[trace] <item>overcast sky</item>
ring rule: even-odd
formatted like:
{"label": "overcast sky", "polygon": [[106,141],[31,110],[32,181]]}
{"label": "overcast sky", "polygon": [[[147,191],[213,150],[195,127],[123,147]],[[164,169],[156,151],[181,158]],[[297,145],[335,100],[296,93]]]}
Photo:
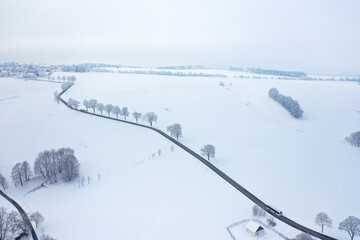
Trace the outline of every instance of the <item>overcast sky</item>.
{"label": "overcast sky", "polygon": [[0,62],[9,61],[17,61],[22,63],[41,62],[52,64],[65,63],[98,62],[145,66],[176,65],[202,65],[214,67],[225,67],[229,66],[270,68],[288,70],[299,70],[311,73],[360,73],[360,0],[198,0],[46,0],[0,0]]}

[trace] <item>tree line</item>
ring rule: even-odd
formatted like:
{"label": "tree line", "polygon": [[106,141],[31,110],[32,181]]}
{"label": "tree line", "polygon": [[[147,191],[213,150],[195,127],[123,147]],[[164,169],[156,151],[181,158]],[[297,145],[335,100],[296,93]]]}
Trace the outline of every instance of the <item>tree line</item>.
{"label": "tree line", "polygon": [[269,97],[273,99],[279,103],[293,116],[298,119],[302,117],[303,113],[303,111],[300,106],[298,102],[290,97],[291,96],[286,96],[279,93],[279,91],[275,88],[271,88],[268,93]]}
{"label": "tree line", "polygon": [[[129,109],[125,107],[120,108],[119,106],[110,104],[104,104],[94,99],[87,100],[85,99],[82,104],[86,109],[87,112],[91,109],[95,114],[97,109],[101,116],[103,113],[107,113],[108,117],[110,117],[112,113],[117,119],[122,116],[125,121],[126,121],[130,114]],[[135,111],[131,114],[138,124],[139,120],[146,121],[152,126],[154,122],[157,122],[158,118],[157,114],[153,112],[149,112],[143,115],[139,112]],[[75,100],[70,98],[67,103],[72,107],[76,109],[78,109],[79,105],[79,102]]]}
{"label": "tree line", "polygon": [[[11,174],[11,178],[13,183],[15,187],[22,186],[33,179],[44,179],[49,181],[49,183],[55,183],[60,180],[66,182],[71,181],[79,176],[80,165],[76,157],[75,158],[74,150],[70,148],[60,148],[57,150],[53,149],[40,152],[35,160],[33,169],[27,161],[25,161],[16,163],[12,169]],[[0,185],[4,191],[9,187],[8,182],[4,176],[0,173]]]}
{"label": "tree line", "polygon": [[[119,106],[110,104],[104,104],[99,102],[95,99],[88,99],[90,100],[85,99],[82,103],[86,110],[81,109],[81,111],[87,111],[92,110],[95,115],[97,109],[101,116],[103,113],[107,113],[110,118],[112,113],[119,120],[119,116],[123,116],[124,120],[126,121],[130,114],[130,113],[127,107],[120,108]],[[140,112],[134,111],[132,115],[137,124],[140,120],[148,122],[152,127],[154,122],[157,122],[158,118],[157,114],[153,112],[148,112],[143,115]],[[183,137],[182,132],[182,126],[178,123],[168,126],[166,130],[170,133],[170,135],[178,140]],[[202,155],[207,157],[207,161],[215,157],[215,148],[212,144],[208,144],[200,149]],[[79,106],[80,106],[80,102],[74,99],[68,98],[67,104],[71,107],[78,110]],[[54,93],[54,100],[59,103],[59,96],[57,90]],[[62,90],[68,88],[67,87]]]}

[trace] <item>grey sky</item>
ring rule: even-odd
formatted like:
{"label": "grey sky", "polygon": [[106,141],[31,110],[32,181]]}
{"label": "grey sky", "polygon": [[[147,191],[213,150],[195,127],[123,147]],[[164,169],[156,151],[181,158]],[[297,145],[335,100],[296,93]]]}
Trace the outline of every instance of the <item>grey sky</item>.
{"label": "grey sky", "polygon": [[60,63],[99,62],[147,66],[170,65],[200,65],[224,67],[228,66],[257,67],[307,71],[311,73],[321,73],[360,72],[360,1],[356,0],[220,0],[135,0],[128,1],[102,0],[0,0],[0,62],[6,61]]}

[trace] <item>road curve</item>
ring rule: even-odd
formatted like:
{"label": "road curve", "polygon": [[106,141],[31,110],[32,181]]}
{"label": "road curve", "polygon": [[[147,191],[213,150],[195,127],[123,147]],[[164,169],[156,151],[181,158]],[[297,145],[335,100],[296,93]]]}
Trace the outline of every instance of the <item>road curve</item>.
{"label": "road curve", "polygon": [[239,184],[234,180],[227,175],[204,158],[192,150],[162,131],[156,128],[149,126],[137,123],[110,117],[76,109],[70,106],[66,101],[61,98],[61,95],[74,85],[71,85],[66,89],[61,92],[58,96],[60,101],[66,106],[72,110],[82,113],[111,120],[133,125],[140,127],[146,128],[156,132],[175,144],[187,152],[205,165],[211,170],[231,185],[236,189],[247,197],[256,204],[263,209],[269,214],[288,225],[301,231],[309,234],[317,238],[325,240],[336,240],[338,239],[323,234],[315,231],[297,223],[294,221],[284,216],[279,216],[275,214],[267,209],[267,205],[253,194]]}
{"label": "road curve", "polygon": [[1,190],[0,191],[0,195],[1,195],[11,203],[19,212],[23,220],[28,227],[29,231],[30,230],[33,240],[38,240],[38,238],[29,218],[26,213],[22,208],[16,201],[11,198]]}

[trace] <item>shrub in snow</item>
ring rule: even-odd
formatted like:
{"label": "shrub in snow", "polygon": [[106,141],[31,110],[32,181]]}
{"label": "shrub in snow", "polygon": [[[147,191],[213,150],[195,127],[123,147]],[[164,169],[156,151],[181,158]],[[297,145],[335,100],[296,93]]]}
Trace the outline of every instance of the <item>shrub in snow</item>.
{"label": "shrub in snow", "polygon": [[297,235],[293,240],[313,240],[313,239],[309,234],[303,233],[301,233]]}
{"label": "shrub in snow", "polygon": [[275,88],[271,88],[268,93],[269,97],[273,99],[282,105],[290,114],[296,118],[301,118],[303,114],[303,111],[300,106],[298,102],[290,97],[291,96],[285,96],[279,93],[279,91]]}
{"label": "shrub in snow", "polygon": [[355,146],[358,146],[359,148],[360,144],[360,131],[356,132],[353,133],[349,135],[351,136],[345,138],[345,140],[349,142],[351,144]]}
{"label": "shrub in snow", "polygon": [[271,216],[267,218],[267,222],[268,226],[275,227],[276,225],[275,219]]}
{"label": "shrub in snow", "polygon": [[264,216],[265,216],[266,213],[265,210],[264,210],[257,205],[255,204],[252,208],[252,213],[254,217],[259,216],[259,217]]}
{"label": "shrub in snow", "polygon": [[12,168],[11,177],[14,184],[16,186],[20,185],[23,186],[24,180],[24,174],[22,172],[21,167],[21,163],[16,163],[14,167]]}

